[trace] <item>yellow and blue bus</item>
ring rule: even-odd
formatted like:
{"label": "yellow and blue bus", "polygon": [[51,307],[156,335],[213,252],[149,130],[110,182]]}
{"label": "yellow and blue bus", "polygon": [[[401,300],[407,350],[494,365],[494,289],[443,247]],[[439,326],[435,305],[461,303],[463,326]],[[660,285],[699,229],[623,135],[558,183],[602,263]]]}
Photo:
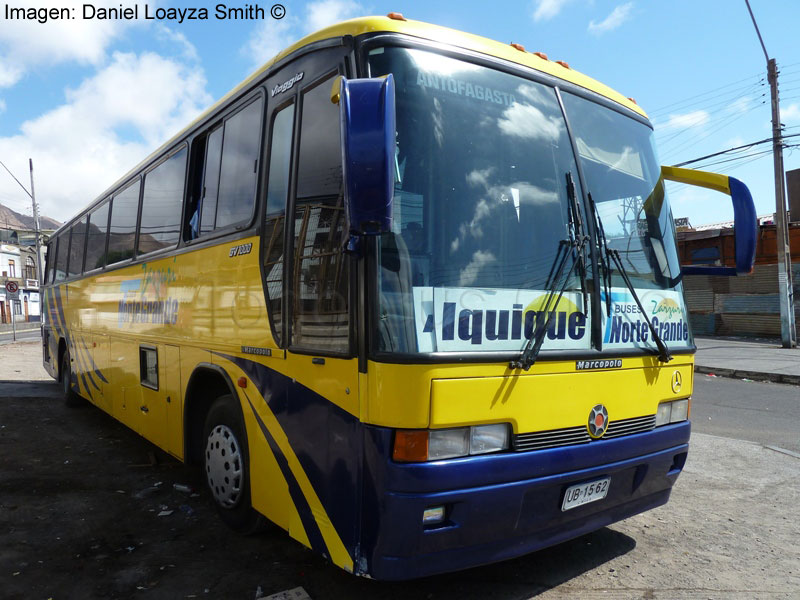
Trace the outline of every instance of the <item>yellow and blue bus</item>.
{"label": "yellow and blue bus", "polygon": [[242,532],[256,531],[267,519],[348,572],[385,580],[413,578],[498,561],[550,546],[665,503],[688,455],[694,350],[665,178],[711,187],[732,195],[736,212],[737,265],[732,275],[752,267],[755,232],[753,203],[742,183],[724,176],[661,167],[655,157],[652,126],[636,103],[544,54],[392,15],[351,20],[317,32],[282,52],[109,188],[49,240],[45,287],[44,366],[62,383],[66,401],[88,400],[175,457],[202,468],[210,495],[225,523]]}

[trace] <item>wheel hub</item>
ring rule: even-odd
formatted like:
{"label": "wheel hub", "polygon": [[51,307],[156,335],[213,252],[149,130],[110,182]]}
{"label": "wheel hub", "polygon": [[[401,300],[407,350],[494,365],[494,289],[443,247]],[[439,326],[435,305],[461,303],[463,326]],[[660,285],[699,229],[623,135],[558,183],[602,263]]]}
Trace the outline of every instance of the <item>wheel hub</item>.
{"label": "wheel hub", "polygon": [[210,433],[207,440],[205,465],[208,484],[212,494],[217,503],[227,508],[233,508],[240,499],[243,476],[242,469],[242,458],[238,441],[231,429],[224,425],[216,425]]}

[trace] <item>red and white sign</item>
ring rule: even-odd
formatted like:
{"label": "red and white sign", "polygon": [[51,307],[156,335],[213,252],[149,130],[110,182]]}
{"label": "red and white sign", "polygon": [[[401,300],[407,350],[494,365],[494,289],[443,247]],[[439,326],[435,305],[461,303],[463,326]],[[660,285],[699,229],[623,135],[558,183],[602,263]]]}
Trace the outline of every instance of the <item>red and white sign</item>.
{"label": "red and white sign", "polygon": [[5,286],[6,291],[10,294],[15,294],[19,291],[19,287],[17,283],[13,281],[8,281]]}

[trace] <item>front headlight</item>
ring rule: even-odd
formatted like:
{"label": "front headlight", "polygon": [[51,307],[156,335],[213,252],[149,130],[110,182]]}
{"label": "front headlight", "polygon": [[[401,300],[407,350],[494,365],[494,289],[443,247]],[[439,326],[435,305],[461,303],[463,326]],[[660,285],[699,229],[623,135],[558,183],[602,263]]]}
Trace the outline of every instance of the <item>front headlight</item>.
{"label": "front headlight", "polygon": [[456,428],[432,430],[398,430],[395,434],[393,457],[396,461],[409,462],[420,462],[484,454],[508,449],[510,440],[510,424],[492,424]]}
{"label": "front headlight", "polygon": [[469,442],[470,428],[460,428],[458,429],[432,430],[429,433],[428,460],[435,460],[463,456],[469,453]]}
{"label": "front headlight", "polygon": [[471,428],[470,444],[469,453],[474,455],[494,452],[508,448],[509,444],[509,427],[505,424],[494,424],[492,425],[475,426]]}
{"label": "front headlight", "polygon": [[684,421],[688,419],[689,411],[689,398],[675,401],[661,403],[658,407],[656,417],[656,427],[668,424]]}

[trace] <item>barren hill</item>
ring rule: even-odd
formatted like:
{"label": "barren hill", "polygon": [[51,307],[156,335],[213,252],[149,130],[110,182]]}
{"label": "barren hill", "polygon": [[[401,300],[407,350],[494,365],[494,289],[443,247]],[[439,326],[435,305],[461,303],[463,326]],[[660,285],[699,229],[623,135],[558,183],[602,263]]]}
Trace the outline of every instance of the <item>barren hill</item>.
{"label": "barren hill", "polygon": [[[1,204],[0,205],[0,229],[13,229],[34,230],[34,220],[32,216],[21,214]],[[40,228],[43,230],[55,230],[62,224],[51,218],[40,215]]]}

